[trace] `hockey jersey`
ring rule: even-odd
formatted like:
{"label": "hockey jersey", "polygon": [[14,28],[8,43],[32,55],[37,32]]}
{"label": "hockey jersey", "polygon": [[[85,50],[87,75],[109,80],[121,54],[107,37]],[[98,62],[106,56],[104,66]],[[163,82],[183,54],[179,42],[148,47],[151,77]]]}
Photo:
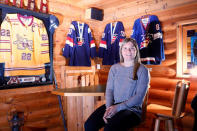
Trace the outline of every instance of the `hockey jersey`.
{"label": "hockey jersey", "polygon": [[95,43],[93,39],[91,31],[88,25],[84,23],[81,23],[77,21],[72,21],[70,26],[69,31],[67,35],[65,46],[63,52],[63,56],[66,56],[64,57],[69,58],[69,66],[91,66],[90,56],[92,58],[96,57],[96,48]]}
{"label": "hockey jersey", "polygon": [[119,21],[118,21],[114,23],[108,23],[105,28],[103,35],[102,33],[102,38],[99,47],[99,54],[98,54],[100,58],[103,58],[102,64],[105,65],[112,65],[116,63],[120,62],[119,53],[119,47],[121,42],[125,39],[125,35],[123,23]]}
{"label": "hockey jersey", "polygon": [[193,62],[196,66],[197,64],[197,36],[192,36],[191,39],[191,62]]}
{"label": "hockey jersey", "polygon": [[40,75],[45,74],[45,63],[49,63],[50,62],[49,55],[49,44],[48,35],[44,25],[42,21],[32,16],[23,16],[19,14],[7,14],[4,19],[1,25],[0,40],[0,63],[5,63],[4,76],[13,76],[34,75]]}
{"label": "hockey jersey", "polygon": [[161,61],[165,60],[164,48],[163,43],[162,32],[160,23],[158,17],[154,15],[145,15],[147,16],[142,16],[142,17],[135,20],[132,31],[131,38],[133,38],[137,41],[139,49],[140,49],[141,62],[144,64],[151,64],[156,65],[161,64]]}

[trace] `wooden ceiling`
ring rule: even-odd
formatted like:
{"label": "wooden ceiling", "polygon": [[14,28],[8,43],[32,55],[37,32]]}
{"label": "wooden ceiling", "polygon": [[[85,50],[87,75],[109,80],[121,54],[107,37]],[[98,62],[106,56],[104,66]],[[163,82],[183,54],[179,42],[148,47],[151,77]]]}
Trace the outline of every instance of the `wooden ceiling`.
{"label": "wooden ceiling", "polygon": [[[81,8],[86,9],[90,7],[95,7],[103,9],[114,7],[115,7],[129,3],[140,3],[139,0],[57,0],[55,1],[60,2],[62,3],[71,5],[77,7]],[[151,0],[144,0],[147,1],[153,1]],[[52,1],[54,0],[49,0]]]}
{"label": "wooden ceiling", "polygon": [[[150,11],[153,7],[158,9],[160,10],[170,8],[177,6],[178,6],[192,2],[194,2],[197,0],[50,0],[48,1],[61,3],[65,5],[69,5],[73,7],[81,8],[82,9],[86,9],[90,7],[96,7],[102,9],[108,9],[112,10],[116,8],[117,10],[117,8],[121,10],[121,9],[130,8],[137,9],[138,11],[141,10],[148,10]],[[154,8],[153,10],[155,10]]]}

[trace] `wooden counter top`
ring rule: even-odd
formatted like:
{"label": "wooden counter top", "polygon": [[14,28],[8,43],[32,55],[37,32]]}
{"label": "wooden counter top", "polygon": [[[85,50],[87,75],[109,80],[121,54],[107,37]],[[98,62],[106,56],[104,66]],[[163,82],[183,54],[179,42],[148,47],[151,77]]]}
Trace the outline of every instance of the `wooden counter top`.
{"label": "wooden counter top", "polygon": [[53,94],[64,96],[104,96],[106,87],[106,85],[97,85],[95,86],[87,86],[81,87],[71,88],[59,89],[55,89],[52,91],[50,92]]}

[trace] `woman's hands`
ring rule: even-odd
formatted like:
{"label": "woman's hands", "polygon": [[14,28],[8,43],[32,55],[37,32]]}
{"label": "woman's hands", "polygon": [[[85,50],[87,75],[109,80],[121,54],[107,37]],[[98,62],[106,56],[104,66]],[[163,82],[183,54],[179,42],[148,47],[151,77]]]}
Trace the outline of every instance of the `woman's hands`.
{"label": "woman's hands", "polygon": [[111,118],[113,116],[118,112],[117,107],[117,105],[113,105],[107,108],[103,117],[104,122],[107,123],[107,118]]}

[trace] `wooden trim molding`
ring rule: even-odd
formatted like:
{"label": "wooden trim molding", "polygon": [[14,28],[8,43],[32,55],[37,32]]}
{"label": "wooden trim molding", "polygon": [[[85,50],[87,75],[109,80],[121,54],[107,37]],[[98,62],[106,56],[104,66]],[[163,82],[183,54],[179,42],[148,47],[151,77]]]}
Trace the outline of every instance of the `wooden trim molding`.
{"label": "wooden trim molding", "polygon": [[22,88],[8,89],[0,90],[0,97],[5,97],[18,95],[27,94],[34,93],[43,92],[52,91],[54,89],[53,86],[54,85],[45,85],[43,86],[32,87]]}

